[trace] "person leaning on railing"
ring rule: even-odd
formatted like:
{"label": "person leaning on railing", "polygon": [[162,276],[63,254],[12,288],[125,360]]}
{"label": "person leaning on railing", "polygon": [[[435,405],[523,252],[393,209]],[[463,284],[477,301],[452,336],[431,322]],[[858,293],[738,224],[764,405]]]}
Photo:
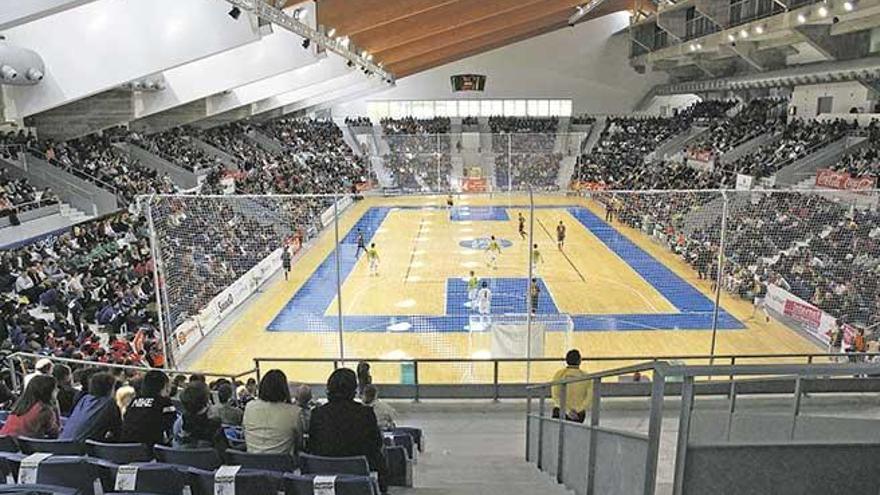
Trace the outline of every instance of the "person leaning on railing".
{"label": "person leaning on railing", "polygon": [[[582,381],[565,385],[565,419],[581,423],[585,420],[586,412],[591,406],[593,394],[593,385],[591,380]],[[566,380],[570,380],[587,377],[587,373],[580,369],[581,355],[577,349],[571,349],[566,355],[566,366],[555,373],[552,379],[554,383]],[[554,418],[559,418],[562,404],[562,385],[553,385],[551,389],[551,397],[555,405],[552,414]]]}

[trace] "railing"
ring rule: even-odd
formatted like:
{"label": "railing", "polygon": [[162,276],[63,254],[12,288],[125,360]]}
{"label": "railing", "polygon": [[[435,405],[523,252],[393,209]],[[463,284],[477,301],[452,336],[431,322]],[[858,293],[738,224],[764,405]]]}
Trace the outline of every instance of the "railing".
{"label": "railing", "polygon": [[28,148],[28,152],[33,156],[46,162],[55,167],[63,170],[81,179],[91,182],[112,193],[121,199],[116,187],[90,174],[83,170],[73,166],[64,164],[56,159],[49,159],[44,152],[34,148]]}
{"label": "railing", "polygon": [[41,199],[12,205],[4,208],[0,208],[0,214],[5,214],[6,212],[13,211],[19,213],[39,208],[43,206],[48,206],[59,203],[57,199]]}
{"label": "railing", "polygon": [[[673,479],[673,494],[716,492],[692,488],[714,477],[704,472],[697,477],[686,477],[687,450],[696,442],[705,458],[729,446],[748,447],[764,453],[781,445],[803,449],[795,457],[813,446],[806,441],[819,442],[820,447],[842,445],[858,434],[857,428],[866,428],[866,420],[859,418],[837,418],[825,416],[804,416],[799,424],[802,397],[807,394],[854,392],[880,392],[880,364],[870,363],[792,365],[788,364],[696,366],[679,366],[661,362],[645,362],[637,365],[585,375],[581,378],[545,383],[528,387],[526,422],[526,460],[555,476],[558,482],[580,495],[630,493],[654,494],[658,486],[658,469],[665,397],[672,387],[681,395]],[[649,415],[647,431],[625,431],[600,426],[604,393],[602,380],[637,372],[651,373]],[[785,392],[794,394],[790,412],[735,417],[737,396],[746,393],[762,393],[761,384],[780,394],[776,383],[783,381],[793,382]],[[719,415],[694,410],[694,401],[702,382],[695,381],[699,378],[725,377],[728,381],[714,383],[727,390],[728,409]],[[568,384],[592,382],[592,395],[584,425],[565,419]],[[731,435],[735,422],[741,430],[754,433],[751,428],[783,425],[782,430],[756,444],[746,444]],[[545,416],[546,398],[552,387],[559,387],[559,418]],[[736,476],[717,476],[714,489]],[[692,430],[694,415],[700,415],[700,431]],[[709,438],[706,433],[725,428],[726,433]],[[791,468],[786,463],[766,468],[781,471]],[[806,469],[815,468],[814,463],[806,463]],[[736,381],[736,377],[746,377],[750,380]],[[536,398],[538,402],[537,412],[532,404]],[[716,469],[728,469],[722,462]],[[750,385],[750,390],[745,393],[743,385]],[[779,479],[765,473],[768,480]],[[839,493],[856,493],[842,489]],[[827,464],[834,466],[833,458]],[[843,438],[836,437],[842,431]]]}
{"label": "railing", "polygon": [[[527,372],[521,375],[522,379],[511,381],[502,378],[502,366],[507,365],[520,365],[543,363],[557,363],[561,366],[565,361],[564,357],[475,359],[471,358],[405,358],[397,359],[375,358],[299,358],[255,357],[254,368],[258,380],[269,368],[289,364],[310,365],[321,364],[328,365],[328,371],[347,366],[353,367],[360,362],[367,362],[373,366],[394,364],[412,366],[412,383],[381,383],[383,398],[411,399],[417,402],[423,399],[489,399],[493,400],[529,398],[528,388],[531,384],[526,378]],[[803,364],[807,365],[843,359],[866,361],[880,358],[880,353],[855,353],[839,354],[817,353],[795,354],[751,354],[727,355],[613,356],[583,357],[582,366],[588,370],[606,365],[617,371],[620,363],[665,362],[682,363],[688,361],[710,365],[721,363],[731,366],[741,365],[745,362]],[[426,365],[462,365],[491,366],[491,381],[474,381],[467,383],[427,383],[419,377]],[[645,397],[651,390],[643,384],[624,383],[620,386],[608,384],[608,394],[617,397]],[[673,388],[669,393],[678,394]]]}

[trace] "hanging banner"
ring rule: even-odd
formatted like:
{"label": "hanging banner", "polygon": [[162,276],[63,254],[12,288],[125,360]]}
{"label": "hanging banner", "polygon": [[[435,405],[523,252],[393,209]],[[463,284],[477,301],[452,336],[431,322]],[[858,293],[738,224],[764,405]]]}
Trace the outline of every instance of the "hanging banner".
{"label": "hanging banner", "polygon": [[858,192],[875,188],[877,181],[876,177],[870,176],[853,177],[849,173],[836,171],[828,169],[819,169],[816,176],[815,185],[819,188],[824,188],[845,190]]}
{"label": "hanging banner", "polygon": [[749,175],[739,174],[738,172],[736,179],[736,190],[748,190],[752,189],[754,182],[754,177]]}

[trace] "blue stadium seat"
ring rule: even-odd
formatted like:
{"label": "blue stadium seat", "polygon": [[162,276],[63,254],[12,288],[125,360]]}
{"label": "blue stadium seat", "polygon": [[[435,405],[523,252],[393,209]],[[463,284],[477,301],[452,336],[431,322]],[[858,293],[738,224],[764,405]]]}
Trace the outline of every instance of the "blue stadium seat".
{"label": "blue stadium seat", "polygon": [[[378,492],[370,476],[337,475],[335,482],[335,491],[336,495],[376,495]],[[284,475],[284,491],[285,495],[314,495],[314,474],[305,474],[301,475],[293,474]]]}
{"label": "blue stadium seat", "polygon": [[325,457],[302,453],[299,456],[299,464],[302,474],[318,474],[322,475],[339,474],[346,474],[364,476],[370,476],[369,465],[366,456],[338,457]]}
{"label": "blue stadium seat", "polygon": [[[137,467],[135,491],[115,492],[113,493],[147,493],[157,495],[180,495],[189,481],[188,467],[155,462],[139,462],[130,464]],[[102,477],[105,490],[115,490],[117,473],[119,465],[107,462],[101,465],[105,475]]]}
{"label": "blue stadium seat", "polygon": [[[283,487],[283,476],[279,473],[271,471],[241,468],[236,475],[235,484],[235,493],[246,494],[275,494]],[[214,471],[191,468],[189,472],[189,484],[193,495],[214,495]]]}
{"label": "blue stadium seat", "polygon": [[[54,455],[47,458],[40,463],[37,473],[37,483],[45,485],[52,485],[75,489],[79,495],[94,495],[96,480],[100,486],[102,473],[100,467],[96,464],[91,462],[87,457],[80,456]],[[19,454],[6,454],[3,458],[17,478],[20,462],[27,456]]]}
{"label": "blue stadium seat", "polygon": [[407,433],[383,433],[383,441],[385,446],[399,446],[405,448],[409,459],[415,460],[414,443],[412,436]]}
{"label": "blue stadium seat", "polygon": [[118,464],[128,464],[140,462],[147,462],[153,459],[152,449],[147,445],[136,443],[122,443],[118,444],[104,443],[90,440],[86,440],[86,453],[91,456],[109,461]]}
{"label": "blue stadium seat", "polygon": [[387,484],[390,486],[412,487],[412,462],[407,453],[405,448],[401,446],[392,446],[383,448],[387,465]]}
{"label": "blue stadium seat", "polygon": [[396,427],[392,430],[395,434],[400,433],[405,433],[410,435],[417,446],[419,452],[424,452],[423,441],[423,435],[422,430],[418,428],[408,427]]}
{"label": "blue stadium seat", "polygon": [[4,435],[0,435],[0,452],[18,452],[19,450],[18,446],[14,438],[10,436]]}
{"label": "blue stadium seat", "polygon": [[5,495],[11,495],[15,494],[20,495],[78,495],[78,489],[41,484],[23,484],[21,485],[0,485],[0,494]]}
{"label": "blue stadium seat", "polygon": [[10,413],[8,410],[0,410],[0,421],[1,421],[5,422],[7,419]]}
{"label": "blue stadium seat", "polygon": [[156,460],[166,463],[182,465],[205,470],[213,470],[221,465],[221,461],[216,451],[210,448],[188,449],[179,449],[157,445],[153,447]]}
{"label": "blue stadium seat", "polygon": [[294,472],[297,467],[296,459],[292,456],[287,454],[256,454],[243,452],[232,449],[228,449],[225,454],[227,464],[234,465],[239,465],[245,468],[259,469],[278,472]]}
{"label": "blue stadium seat", "polygon": [[25,454],[40,453],[49,453],[59,455],[69,455],[73,456],[85,454],[85,449],[83,444],[79,442],[67,440],[45,439],[40,439],[25,437],[19,437],[17,441],[20,451]]}

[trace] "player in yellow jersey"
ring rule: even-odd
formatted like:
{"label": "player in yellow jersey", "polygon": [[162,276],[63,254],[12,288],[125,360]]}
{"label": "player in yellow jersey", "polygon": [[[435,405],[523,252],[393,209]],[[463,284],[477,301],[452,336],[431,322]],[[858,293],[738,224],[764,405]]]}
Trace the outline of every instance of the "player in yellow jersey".
{"label": "player in yellow jersey", "polygon": [[539,263],[543,264],[544,260],[542,255],[538,247],[538,244],[534,244],[532,252],[532,270],[533,274],[538,274],[538,265]]}
{"label": "player in yellow jersey", "polygon": [[367,255],[369,266],[370,276],[378,276],[379,261],[379,255],[375,243],[371,243],[370,247],[367,251]]}
{"label": "player in yellow jersey", "polygon": [[470,271],[470,277],[467,283],[468,296],[468,300],[472,308],[476,298],[479,287],[479,280],[476,276],[474,271]]}
{"label": "player in yellow jersey", "polygon": [[496,239],[494,235],[491,237],[486,251],[487,251],[488,258],[487,265],[494,269],[497,269],[497,260],[501,253],[501,249],[500,245]]}

